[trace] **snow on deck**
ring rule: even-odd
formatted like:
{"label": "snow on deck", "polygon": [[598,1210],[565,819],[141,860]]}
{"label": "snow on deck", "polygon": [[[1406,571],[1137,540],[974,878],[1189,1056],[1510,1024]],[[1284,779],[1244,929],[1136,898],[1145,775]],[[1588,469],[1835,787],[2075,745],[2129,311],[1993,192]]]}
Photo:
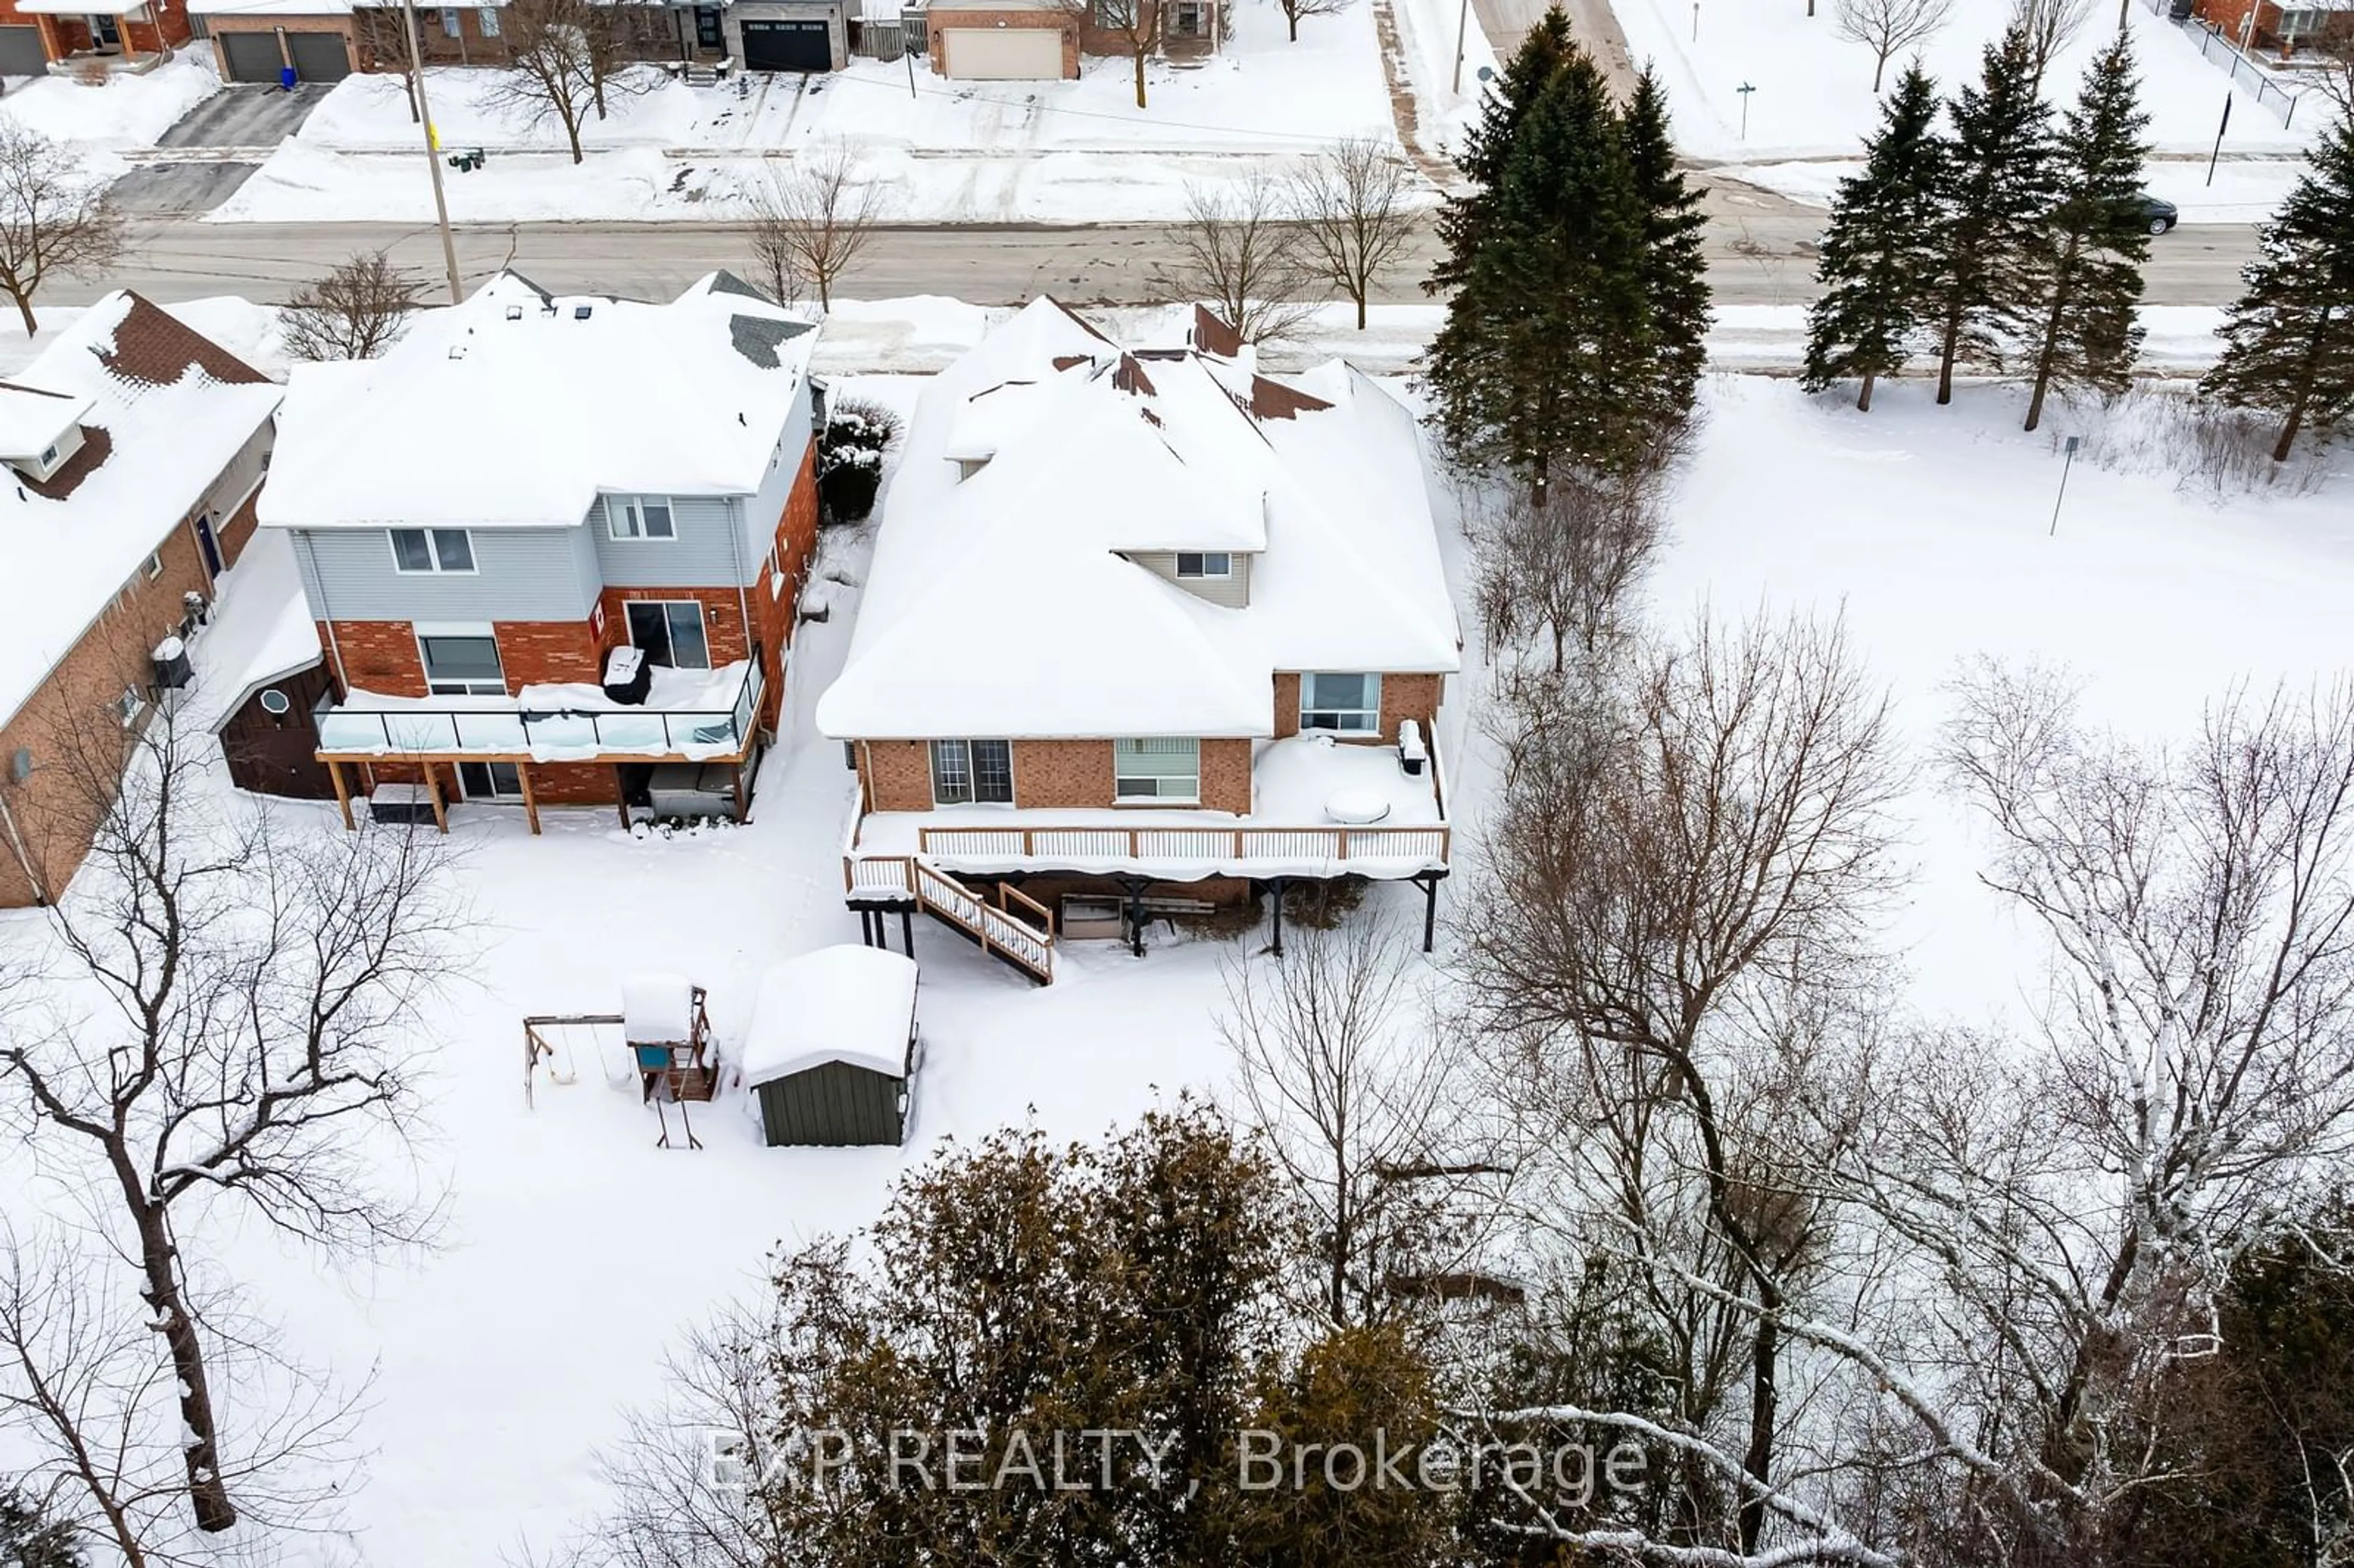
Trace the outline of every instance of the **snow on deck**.
{"label": "snow on deck", "polygon": [[526,684],[514,695],[394,695],[358,689],[319,717],[320,751],[343,756],[395,756],[469,752],[500,756],[526,756],[535,762],[587,761],[619,755],[677,757],[703,761],[734,758],[745,749],[762,683],[758,667],[741,660],[709,671],[655,667],[644,704],[620,704],[591,683]]}
{"label": "snow on deck", "polygon": [[[986,805],[946,806],[926,812],[872,812],[855,825],[853,898],[888,899],[905,891],[904,859],[917,855],[946,870],[981,875],[1038,870],[1137,874],[1182,882],[1219,875],[1328,877],[1351,874],[1391,881],[1447,868],[1451,841],[1434,764],[1418,776],[1405,774],[1393,746],[1339,743],[1319,735],[1261,743],[1254,749],[1253,811],[1244,814],[1193,808],[1034,809]],[[1378,801],[1381,814],[1372,822],[1343,821],[1331,807]]]}

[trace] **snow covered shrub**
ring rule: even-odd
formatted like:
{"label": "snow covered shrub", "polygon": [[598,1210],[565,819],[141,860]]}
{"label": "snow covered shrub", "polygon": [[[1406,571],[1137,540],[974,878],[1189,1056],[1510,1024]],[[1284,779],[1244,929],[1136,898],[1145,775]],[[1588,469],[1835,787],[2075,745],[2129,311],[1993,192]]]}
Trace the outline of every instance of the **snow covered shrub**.
{"label": "snow covered shrub", "polygon": [[857,399],[843,399],[833,405],[820,449],[818,472],[821,493],[829,521],[856,522],[870,516],[881,483],[883,457],[900,434],[901,423],[897,414],[875,403]]}
{"label": "snow covered shrub", "polygon": [[[2227,408],[2198,397],[2190,383],[2142,377],[2126,392],[2104,402],[2084,438],[2084,457],[2104,469],[2125,473],[2173,474],[2178,490],[2218,502],[2262,490],[2294,498],[2315,493],[2329,476],[2322,448],[2311,444],[2291,461],[2275,464],[2270,456],[2276,430],[2269,415]],[[2055,450],[2062,437],[2052,437]]]}

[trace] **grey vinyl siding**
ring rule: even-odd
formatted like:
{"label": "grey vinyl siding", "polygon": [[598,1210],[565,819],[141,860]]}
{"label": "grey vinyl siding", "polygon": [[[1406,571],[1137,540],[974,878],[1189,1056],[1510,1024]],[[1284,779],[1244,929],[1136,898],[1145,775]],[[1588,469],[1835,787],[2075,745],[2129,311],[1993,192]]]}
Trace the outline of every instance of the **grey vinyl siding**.
{"label": "grey vinyl siding", "polygon": [[614,539],[600,501],[592,509],[582,531],[589,535],[604,584],[621,588],[679,588],[740,587],[755,579],[765,547],[747,559],[737,528],[740,500],[723,496],[671,496],[675,537],[669,539]]}
{"label": "grey vinyl siding", "polygon": [[1249,583],[1252,555],[1232,553],[1232,575],[1225,579],[1178,578],[1175,552],[1132,552],[1128,558],[1198,598],[1228,608],[1247,608],[1249,601]]}
{"label": "grey vinyl siding", "polygon": [[769,1146],[896,1145],[904,1140],[904,1114],[900,1106],[907,1080],[849,1063],[824,1063],[758,1086],[756,1092],[761,1109],[766,1141]]}
{"label": "grey vinyl siding", "polygon": [[274,434],[274,422],[265,421],[232,458],[218,478],[207,489],[196,509],[196,513],[212,512],[223,525],[236,507],[257,486],[264,475],[264,461],[270,449]]}
{"label": "grey vinyl siding", "polygon": [[592,612],[601,584],[595,548],[587,529],[577,525],[559,528],[482,528],[470,530],[477,570],[472,574],[408,574],[397,571],[386,529],[292,529],[295,550],[310,605],[318,619],[502,621],[584,620]]}
{"label": "grey vinyl siding", "polygon": [[798,398],[772,454],[769,467],[756,494],[745,504],[743,517],[747,538],[752,553],[754,573],[770,547],[794,483],[810,448],[814,429],[809,398]]}

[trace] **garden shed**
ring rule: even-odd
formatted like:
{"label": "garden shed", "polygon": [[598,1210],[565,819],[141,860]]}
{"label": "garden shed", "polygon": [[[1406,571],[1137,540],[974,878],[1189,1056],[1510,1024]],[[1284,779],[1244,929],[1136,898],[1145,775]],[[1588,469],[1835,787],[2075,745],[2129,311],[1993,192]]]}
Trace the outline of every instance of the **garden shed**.
{"label": "garden shed", "polygon": [[844,945],[823,948],[774,967],[763,977],[741,1057],[743,1079],[758,1108],[766,1143],[770,1146],[897,1145],[904,1138],[915,1056],[917,964],[905,956],[864,946]]}

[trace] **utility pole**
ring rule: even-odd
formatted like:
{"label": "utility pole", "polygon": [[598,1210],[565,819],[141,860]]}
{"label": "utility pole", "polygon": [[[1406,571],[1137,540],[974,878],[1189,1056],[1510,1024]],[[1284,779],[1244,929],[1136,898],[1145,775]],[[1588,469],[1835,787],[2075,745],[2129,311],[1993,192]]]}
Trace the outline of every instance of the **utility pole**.
{"label": "utility pole", "polygon": [[1458,11],[1458,26],[1457,47],[1450,85],[1450,94],[1459,94],[1461,68],[1464,61],[1468,34],[1468,18],[1471,0],[1460,0]]}
{"label": "utility pole", "polygon": [[424,128],[426,152],[451,304],[462,303],[463,294],[440,171],[440,153],[427,94],[419,26],[413,0],[402,0],[407,42],[419,111]]}

